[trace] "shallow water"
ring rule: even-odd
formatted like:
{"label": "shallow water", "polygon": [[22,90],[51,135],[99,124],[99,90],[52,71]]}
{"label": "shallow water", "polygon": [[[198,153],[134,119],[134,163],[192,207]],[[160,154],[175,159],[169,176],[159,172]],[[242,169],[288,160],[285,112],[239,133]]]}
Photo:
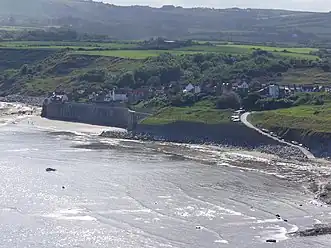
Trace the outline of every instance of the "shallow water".
{"label": "shallow water", "polygon": [[[0,247],[181,247],[289,247],[293,248],[330,247],[330,236],[323,236],[306,238],[290,237],[287,234],[317,223],[327,223],[331,221],[331,209],[314,199],[314,195],[305,190],[306,183],[315,178],[328,178],[330,172],[329,163],[319,161],[311,163],[295,161],[284,161],[274,156],[252,152],[207,146],[117,140],[100,138],[96,136],[105,128],[74,123],[55,122],[34,117],[27,117],[15,124],[8,122],[0,128],[0,171],[1,175],[0,200]],[[277,244],[266,244],[266,239],[277,239]],[[46,173],[46,167],[57,168],[56,172]],[[280,214],[282,218],[277,220],[276,214]]]}

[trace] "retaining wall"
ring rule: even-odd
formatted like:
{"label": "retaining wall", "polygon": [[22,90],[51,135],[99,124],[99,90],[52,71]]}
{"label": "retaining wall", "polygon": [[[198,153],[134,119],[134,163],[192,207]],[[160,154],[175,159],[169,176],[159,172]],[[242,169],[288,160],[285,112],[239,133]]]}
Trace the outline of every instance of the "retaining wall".
{"label": "retaining wall", "polygon": [[66,103],[53,102],[43,104],[42,113],[42,117],[59,120],[76,122],[80,122],[89,124],[109,126],[124,128],[126,128],[130,130],[134,129],[138,121],[147,115],[143,113],[139,113],[132,111],[125,107],[114,106],[106,104],[98,104],[70,103],[72,102]]}

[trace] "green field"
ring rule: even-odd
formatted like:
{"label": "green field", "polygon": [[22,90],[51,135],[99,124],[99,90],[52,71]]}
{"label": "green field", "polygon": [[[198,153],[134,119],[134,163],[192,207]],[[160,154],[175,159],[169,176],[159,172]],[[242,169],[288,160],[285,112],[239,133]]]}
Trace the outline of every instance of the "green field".
{"label": "green field", "polygon": [[87,42],[60,42],[50,41],[52,42],[44,41],[17,41],[9,42],[5,41],[7,42],[0,42],[0,48],[7,48],[30,49],[64,49],[68,48],[76,50],[81,49],[99,49],[97,48],[104,49],[127,49],[134,48],[138,45],[133,42],[129,43],[114,43],[116,42],[110,43]]}
{"label": "green field", "polygon": [[10,26],[0,26],[0,30],[9,31],[17,31],[32,30],[39,30],[43,28],[31,27],[26,27]]}
{"label": "green field", "polygon": [[329,103],[322,106],[301,106],[285,109],[276,110],[272,111],[267,111],[255,113],[250,117],[250,121],[254,124],[258,126],[264,127],[268,129],[281,128],[285,128],[303,130],[307,132],[314,132],[331,133],[331,104]]}
{"label": "green field", "polygon": [[282,77],[277,80],[277,83],[287,85],[291,84],[291,85],[295,84],[302,85],[306,84],[323,85],[330,85],[331,83],[331,72],[326,72],[319,68],[306,68],[304,69],[291,69],[288,71],[282,74]]}
{"label": "green field", "polygon": [[178,50],[187,51],[213,52],[227,54],[245,54],[250,53],[257,49],[259,49],[271,52],[276,55],[291,57],[303,58],[308,59],[313,59],[319,58],[316,56],[309,53],[319,51],[315,48],[289,48],[291,47],[286,48],[262,46],[244,45],[239,45],[229,44],[227,45],[219,45],[213,46],[203,45],[199,45],[188,47],[178,49]]}
{"label": "green field", "polygon": [[311,52],[315,52],[319,50],[316,48],[306,48],[288,47],[273,47],[269,46],[251,45],[234,45],[230,44],[232,45],[224,45],[226,46],[230,46],[236,48],[246,49],[250,50],[255,49],[259,49],[272,52],[282,52],[285,50],[291,53],[305,54],[309,54]]}
{"label": "green field", "polygon": [[[207,53],[235,54],[235,55],[252,53],[254,49],[260,49],[272,52],[276,55],[291,57],[296,57],[302,59],[314,59],[319,58],[309,53],[319,50],[314,48],[284,48],[263,46],[243,45],[236,45],[232,44],[222,45],[217,45],[217,42],[213,45],[196,45],[170,50],[137,50],[138,43],[132,41],[128,42],[128,41],[108,43],[88,42],[54,42],[32,41],[27,41],[25,42],[0,42],[0,48],[23,49],[70,49],[75,50],[76,53],[86,55],[109,56],[138,59],[142,59],[153,56],[157,56],[162,53],[169,52],[173,54]],[[288,52],[284,52],[285,49]]]}
{"label": "green field", "polygon": [[168,107],[161,110],[156,114],[144,120],[141,124],[158,125],[162,125],[177,122],[175,121],[180,121],[197,122],[209,124],[229,123],[231,121],[231,117],[232,111],[230,110],[219,110],[207,107],[195,106],[191,107]]}
{"label": "green field", "polygon": [[108,50],[104,51],[76,51],[73,53],[85,55],[106,56],[119,57],[123,58],[140,59],[146,59],[144,58],[159,56],[160,54],[167,53],[167,52],[173,54],[177,55],[186,54],[192,54],[197,53],[199,52],[189,51],[168,50]]}

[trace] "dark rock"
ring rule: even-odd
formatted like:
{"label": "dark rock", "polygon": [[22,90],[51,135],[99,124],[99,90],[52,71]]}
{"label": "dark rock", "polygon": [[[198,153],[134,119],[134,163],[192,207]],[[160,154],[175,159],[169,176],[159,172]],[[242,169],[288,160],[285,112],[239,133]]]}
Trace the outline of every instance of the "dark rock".
{"label": "dark rock", "polygon": [[199,230],[201,229],[201,226],[196,226],[196,229]]}
{"label": "dark rock", "polygon": [[276,243],[277,241],[273,239],[269,239],[265,241],[268,243]]}
{"label": "dark rock", "polygon": [[281,218],[279,214],[276,214],[277,219],[280,219]]}
{"label": "dark rock", "polygon": [[331,234],[331,225],[319,224],[315,225],[313,226],[315,227],[307,229],[302,231],[299,231],[292,234],[296,236],[306,237],[311,236],[315,236],[326,235]]}
{"label": "dark rock", "polygon": [[56,170],[57,169],[51,168],[46,168],[46,172],[55,172]]}
{"label": "dark rock", "polygon": [[288,222],[288,220],[286,219],[284,219],[284,222]]}
{"label": "dark rock", "polygon": [[62,189],[65,189],[65,186],[62,186]]}

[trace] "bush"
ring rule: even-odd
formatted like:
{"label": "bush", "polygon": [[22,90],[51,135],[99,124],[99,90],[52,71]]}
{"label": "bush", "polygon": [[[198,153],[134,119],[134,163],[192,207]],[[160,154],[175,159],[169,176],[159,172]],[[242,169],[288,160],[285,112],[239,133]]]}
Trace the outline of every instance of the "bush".
{"label": "bush", "polygon": [[221,109],[236,109],[240,108],[240,98],[236,93],[232,92],[228,93],[226,93],[222,95],[217,99],[216,104],[216,108]]}
{"label": "bush", "polygon": [[259,106],[259,110],[263,110],[261,111],[268,110],[274,110],[284,108],[289,108],[293,106],[294,104],[294,102],[292,100],[288,99],[279,99],[268,98],[264,99],[260,99],[255,103]]}

